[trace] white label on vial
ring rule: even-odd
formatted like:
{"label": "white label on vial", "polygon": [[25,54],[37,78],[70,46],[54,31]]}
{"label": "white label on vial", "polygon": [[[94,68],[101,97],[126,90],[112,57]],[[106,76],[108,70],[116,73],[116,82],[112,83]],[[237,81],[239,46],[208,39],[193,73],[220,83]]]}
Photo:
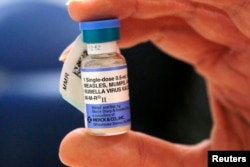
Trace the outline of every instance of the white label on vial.
{"label": "white label on vial", "polygon": [[112,41],[114,42],[97,43],[95,43],[87,44],[87,48],[88,54],[100,54],[109,53],[116,52],[117,50],[117,45],[116,41]]}
{"label": "white label on vial", "polygon": [[121,66],[110,67],[90,68],[81,68],[82,75],[84,95],[86,115],[85,114],[86,120],[86,126],[89,128],[110,128],[114,127],[123,126],[130,124],[130,111],[129,94],[128,83],[127,68],[126,64]]}
{"label": "white label on vial", "polygon": [[62,71],[61,72],[59,88],[61,94],[64,99],[75,107],[83,113],[84,113],[84,107],[81,105],[84,103],[81,76],[81,69],[80,71],[81,65],[81,61],[82,61],[88,56],[87,53],[87,46],[86,44],[82,42],[82,35],[78,35],[78,36],[74,42],[70,51],[63,65]]}

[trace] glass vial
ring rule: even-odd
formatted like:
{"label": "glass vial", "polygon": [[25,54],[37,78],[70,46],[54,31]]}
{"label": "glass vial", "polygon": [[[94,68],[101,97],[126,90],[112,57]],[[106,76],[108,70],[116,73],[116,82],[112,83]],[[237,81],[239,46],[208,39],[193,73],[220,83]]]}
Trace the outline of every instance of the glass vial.
{"label": "glass vial", "polygon": [[120,36],[119,31],[120,23],[118,19],[111,19],[109,20],[105,20],[82,22],[80,24],[80,29],[82,32],[83,40],[87,45],[87,51],[89,56],[82,62],[81,73],[85,104],[85,126],[90,134],[101,136],[106,136],[122,134],[130,130],[131,124],[129,94],[128,83],[127,66],[124,57],[119,52],[116,41],[118,40]]}

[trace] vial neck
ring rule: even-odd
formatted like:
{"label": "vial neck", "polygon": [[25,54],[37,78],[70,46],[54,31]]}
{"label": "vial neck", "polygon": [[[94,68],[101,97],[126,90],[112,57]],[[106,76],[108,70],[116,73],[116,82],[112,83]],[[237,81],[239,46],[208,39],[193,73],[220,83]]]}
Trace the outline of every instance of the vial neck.
{"label": "vial neck", "polygon": [[118,51],[117,42],[115,41],[110,41],[112,42],[95,43],[88,43],[87,46],[87,50],[89,55],[100,55],[100,57],[103,57],[103,55],[107,55],[109,54],[116,53]]}

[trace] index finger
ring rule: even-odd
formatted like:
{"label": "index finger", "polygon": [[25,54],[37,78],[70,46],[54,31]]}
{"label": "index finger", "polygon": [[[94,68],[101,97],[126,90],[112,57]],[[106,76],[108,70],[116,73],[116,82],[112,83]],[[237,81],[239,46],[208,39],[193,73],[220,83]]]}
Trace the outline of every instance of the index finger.
{"label": "index finger", "polygon": [[78,21],[94,20],[102,18],[103,19],[108,18],[112,18],[116,17],[122,19],[127,17],[144,18],[150,18],[169,15],[185,11],[190,11],[194,8],[193,3],[189,2],[183,2],[168,0],[147,1],[143,0],[128,0],[124,1],[110,0],[85,0],[77,1],[73,0],[68,3],[68,7],[69,13],[73,20]]}

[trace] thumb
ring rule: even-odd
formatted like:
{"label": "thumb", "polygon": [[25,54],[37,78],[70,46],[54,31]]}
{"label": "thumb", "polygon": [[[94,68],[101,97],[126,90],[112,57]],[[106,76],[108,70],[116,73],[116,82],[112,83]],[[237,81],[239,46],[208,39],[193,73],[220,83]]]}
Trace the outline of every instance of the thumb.
{"label": "thumb", "polygon": [[207,151],[210,143],[207,141],[201,143],[193,146],[186,146],[177,144],[173,144],[144,134],[131,131],[123,135],[104,137],[96,136],[92,136],[87,133],[86,129],[80,128],[69,133],[63,140],[60,145],[59,156],[61,160],[65,165],[72,166],[79,166],[90,167],[97,166],[108,167],[112,166],[121,167],[167,167],[165,166],[178,167],[188,166],[197,167],[206,166],[207,160]]}

